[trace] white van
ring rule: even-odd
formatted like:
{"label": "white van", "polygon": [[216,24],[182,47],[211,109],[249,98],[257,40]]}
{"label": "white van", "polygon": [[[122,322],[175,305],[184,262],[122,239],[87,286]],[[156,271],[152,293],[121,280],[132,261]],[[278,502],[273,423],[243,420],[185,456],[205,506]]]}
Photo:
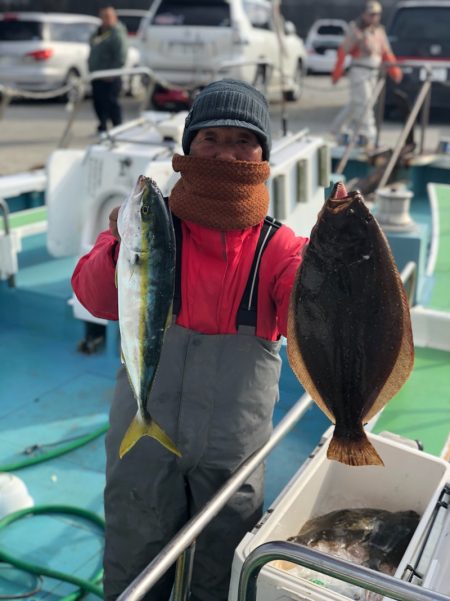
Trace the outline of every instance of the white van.
{"label": "white van", "polygon": [[214,80],[230,77],[240,79],[256,85],[272,100],[279,100],[282,93],[286,100],[298,100],[301,91],[306,54],[302,40],[296,34],[294,24],[285,21],[274,10],[272,2],[268,0],[154,0],[146,17],[142,22],[138,38],[142,63],[154,70],[160,81],[192,88],[199,88]]}
{"label": "white van", "polygon": [[[0,83],[11,87],[35,92],[52,90],[87,77],[88,73],[87,62],[90,50],[89,39],[101,24],[101,19],[90,15],[37,12],[0,13]],[[131,94],[140,93],[139,80],[135,81],[126,75],[123,80],[124,91]],[[139,51],[129,46],[125,67],[137,67],[140,63]]]}

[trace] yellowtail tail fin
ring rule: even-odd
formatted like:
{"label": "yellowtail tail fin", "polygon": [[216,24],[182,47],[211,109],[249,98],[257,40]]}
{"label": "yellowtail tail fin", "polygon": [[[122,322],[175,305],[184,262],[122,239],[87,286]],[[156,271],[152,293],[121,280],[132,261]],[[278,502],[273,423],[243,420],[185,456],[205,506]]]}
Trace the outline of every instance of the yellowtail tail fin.
{"label": "yellowtail tail fin", "polygon": [[139,413],[137,413],[125,434],[120,446],[119,453],[120,459],[136,444],[138,440],[144,436],[148,436],[155,439],[171,452],[180,457],[181,453],[174,443],[159,425],[152,419],[146,422],[142,418]]}
{"label": "yellowtail tail fin", "polygon": [[335,460],[351,466],[376,465],[384,466],[384,463],[379,455],[364,433],[362,437],[355,440],[341,439],[334,435],[329,445],[327,452],[327,458],[331,460]]}

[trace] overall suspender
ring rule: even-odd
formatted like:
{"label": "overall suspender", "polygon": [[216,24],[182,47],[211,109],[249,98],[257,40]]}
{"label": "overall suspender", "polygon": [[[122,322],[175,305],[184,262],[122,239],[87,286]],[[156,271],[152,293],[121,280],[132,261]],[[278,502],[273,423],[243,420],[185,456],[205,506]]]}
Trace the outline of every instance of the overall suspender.
{"label": "overall suspender", "polygon": [[[256,330],[257,318],[257,306],[259,275],[259,270],[262,256],[270,240],[282,225],[280,222],[271,217],[267,216],[261,229],[247,283],[239,307],[236,318],[236,325],[238,332],[244,333],[254,333]],[[181,254],[182,240],[181,221],[172,212],[172,218],[175,232],[176,244],[176,265],[175,286],[173,304],[173,316],[177,315],[181,308]]]}
{"label": "overall suspender", "polygon": [[257,321],[257,307],[260,263],[263,254],[269,242],[273,236],[281,226],[280,222],[271,217],[267,216],[264,221],[257,244],[252,264],[247,282],[236,317],[236,325],[238,332],[247,333],[255,333]]}

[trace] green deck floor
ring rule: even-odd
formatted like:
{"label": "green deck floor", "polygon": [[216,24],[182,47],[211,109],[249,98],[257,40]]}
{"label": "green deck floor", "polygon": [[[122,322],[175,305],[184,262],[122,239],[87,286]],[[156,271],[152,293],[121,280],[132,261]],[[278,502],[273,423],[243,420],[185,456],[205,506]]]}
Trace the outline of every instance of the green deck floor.
{"label": "green deck floor", "polygon": [[413,372],[401,391],[392,399],[381,415],[374,429],[375,434],[386,430],[414,440],[418,439],[423,443],[425,451],[439,456],[450,431],[450,353],[427,348],[416,348],[415,363]]}

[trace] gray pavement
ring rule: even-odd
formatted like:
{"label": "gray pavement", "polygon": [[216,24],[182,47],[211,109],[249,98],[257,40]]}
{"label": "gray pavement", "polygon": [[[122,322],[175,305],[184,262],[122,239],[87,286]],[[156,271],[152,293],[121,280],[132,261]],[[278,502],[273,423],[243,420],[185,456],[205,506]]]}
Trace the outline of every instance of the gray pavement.
{"label": "gray pavement", "polygon": [[[57,148],[65,129],[69,114],[65,104],[54,101],[16,101],[6,107],[0,125],[0,175],[7,175],[43,166],[51,152]],[[328,76],[308,76],[305,81],[304,93],[297,103],[275,103],[271,105],[272,125],[274,138],[279,137],[282,131],[282,115],[286,115],[289,131],[295,131],[307,127],[312,134],[329,136],[329,127],[334,116],[346,102],[348,97],[348,84],[346,78],[342,79],[337,86],[332,86]],[[81,105],[75,119],[69,148],[82,148],[96,140],[96,121],[90,99],[85,99]],[[425,140],[425,149],[431,152],[435,151],[440,137],[450,137],[450,123],[432,123],[428,128]],[[398,122],[385,122],[381,130],[380,143],[387,146],[394,146],[401,127]],[[137,118],[142,107],[141,101],[128,97],[122,99],[125,120]]]}

